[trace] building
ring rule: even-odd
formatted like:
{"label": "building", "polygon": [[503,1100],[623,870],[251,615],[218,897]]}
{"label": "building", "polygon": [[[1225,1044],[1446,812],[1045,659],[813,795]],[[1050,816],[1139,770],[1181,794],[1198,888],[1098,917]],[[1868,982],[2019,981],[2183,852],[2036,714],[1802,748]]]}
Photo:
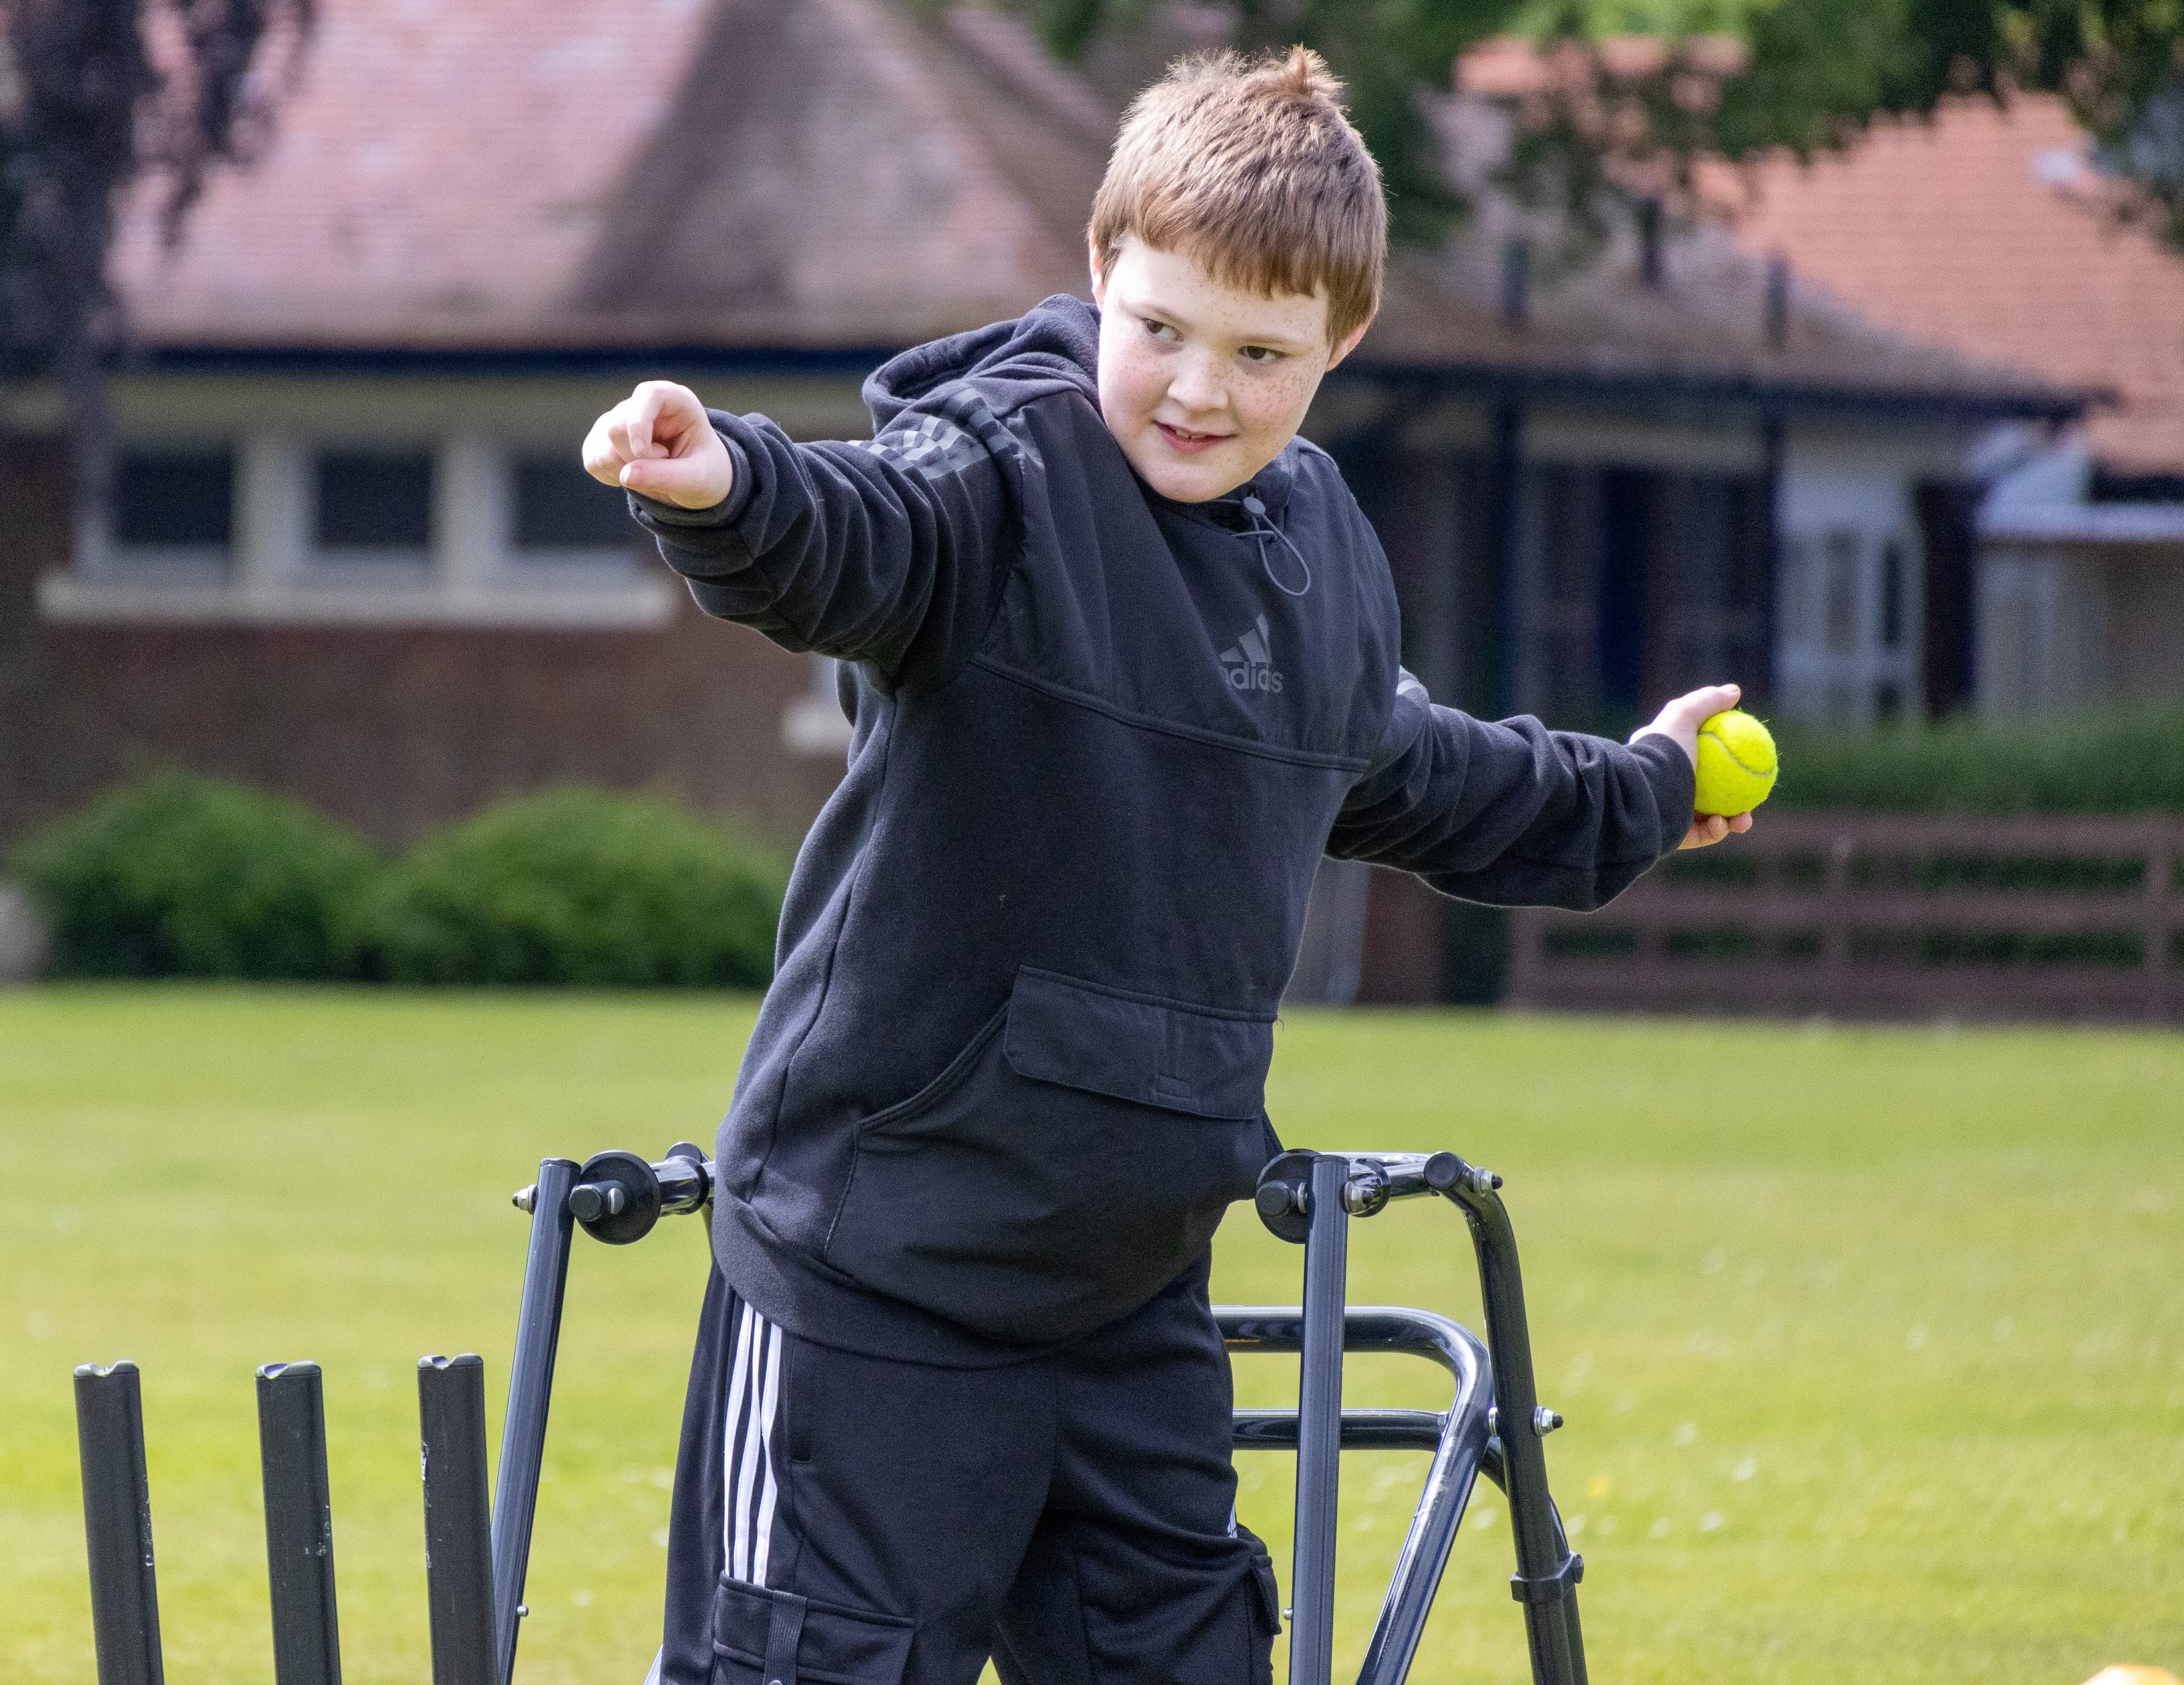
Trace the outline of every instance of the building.
{"label": "building", "polygon": [[[806,437],[861,433],[860,377],[891,350],[1084,286],[1081,231],[1114,125],[1117,89],[1050,62],[1011,15],[885,0],[644,0],[606,10],[567,0],[490,0],[427,11],[385,0],[328,0],[304,81],[262,161],[213,184],[177,252],[161,250],[145,207],[132,212],[117,262],[142,349],[114,383],[125,449],[111,508],[71,510],[57,444],[20,453],[0,542],[0,835],[12,837],[144,762],[179,762],[293,793],[397,841],[507,790],[561,780],[662,787],[794,837],[832,786],[844,739],[823,665],[704,620],[638,548],[615,493],[582,478],[574,453],[588,421],[642,376],[683,378],[724,408],[764,410]],[[1446,700],[1626,731],[1669,693],[1724,674],[1792,711],[1874,720],[1933,704],[1935,628],[1963,617],[1950,501],[1970,444],[2001,421],[2059,422],[2082,407],[2073,391],[1875,326],[1714,234],[1627,229],[1600,264],[1554,286],[1531,274],[1529,225],[1492,199],[1446,250],[1399,259],[1381,321],[1324,392],[1308,426],[1338,456],[1384,537],[1405,603],[1410,664]],[[1430,999],[1445,987],[1441,907],[1411,886],[1329,892],[1346,931],[1368,921],[1367,994]],[[1446,115],[1457,166],[1493,140],[1492,102],[1452,100]],[[12,426],[51,441],[54,398],[34,388],[10,395]],[[1334,996],[1356,970],[1354,932],[1318,943]]]}
{"label": "building", "polygon": [[[19,452],[0,568],[0,840],[147,761],[177,761],[290,792],[397,841],[509,789],[560,780],[661,787],[793,840],[833,783],[844,735],[810,664],[705,621],[645,554],[616,495],[581,475],[576,448],[591,420],[644,376],[671,375],[810,436],[861,434],[861,377],[892,348],[1002,316],[1078,278],[1074,226],[1018,181],[1028,171],[1057,203],[1089,197],[1108,120],[1066,81],[1024,94],[981,54],[1022,45],[964,19],[930,30],[872,0],[646,0],[622,8],[496,0],[423,11],[386,0],[335,0],[263,161],[213,182],[178,253],[160,250],[146,205],[131,214],[116,264],[142,350],[113,383],[124,447],[114,508],[70,514],[56,447]],[[18,432],[53,425],[49,392],[16,395]]]}
{"label": "building", "polygon": [[2184,254],[2163,246],[2150,230],[2117,220],[2118,194],[2059,98],[2020,95],[2003,109],[1981,99],[1947,102],[1930,122],[1884,122],[1849,153],[1804,165],[1777,158],[1754,172],[1737,232],[1749,250],[1774,253],[1866,318],[1931,342],[2002,359],[2056,384],[2103,392],[2106,399],[2064,434],[2006,425],[1983,437],[1964,465],[1981,482],[1976,631],[1959,688],[1988,716],[2048,714],[2077,707],[2184,701]]}

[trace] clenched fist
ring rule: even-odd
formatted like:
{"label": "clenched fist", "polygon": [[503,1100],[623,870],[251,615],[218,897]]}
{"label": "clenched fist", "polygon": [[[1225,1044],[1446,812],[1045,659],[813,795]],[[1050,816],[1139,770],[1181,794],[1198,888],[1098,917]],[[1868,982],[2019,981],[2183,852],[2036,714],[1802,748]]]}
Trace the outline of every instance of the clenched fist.
{"label": "clenched fist", "polygon": [[594,479],[682,509],[709,509],[727,498],[734,484],[733,461],[695,395],[686,387],[665,381],[639,383],[631,397],[599,417],[585,439],[582,453],[584,468]]}
{"label": "clenched fist", "polygon": [[[1650,735],[1666,736],[1674,741],[1696,768],[1698,730],[1707,719],[1736,706],[1741,696],[1740,687],[1733,684],[1703,687],[1669,702],[1652,722],[1633,735],[1631,742]],[[1720,841],[1732,832],[1745,832],[1752,827],[1752,815],[1748,813],[1731,818],[1697,814],[1679,848],[1690,848],[1704,847]]]}

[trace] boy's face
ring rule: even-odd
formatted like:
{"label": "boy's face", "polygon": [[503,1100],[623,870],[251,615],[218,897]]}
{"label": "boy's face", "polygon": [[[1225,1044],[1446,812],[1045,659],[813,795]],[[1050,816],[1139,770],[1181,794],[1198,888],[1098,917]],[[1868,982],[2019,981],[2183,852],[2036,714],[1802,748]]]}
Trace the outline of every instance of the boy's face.
{"label": "boy's face", "polygon": [[1221,282],[1194,260],[1126,237],[1104,273],[1095,250],[1092,258],[1092,292],[1101,309],[1098,381],[1103,418],[1135,470],[1156,492],[1179,502],[1197,502],[1223,496],[1250,480],[1294,437],[1324,373],[1352,348],[1365,331],[1362,325],[1336,346],[1327,342],[1328,304],[1324,293],[1266,297]]}

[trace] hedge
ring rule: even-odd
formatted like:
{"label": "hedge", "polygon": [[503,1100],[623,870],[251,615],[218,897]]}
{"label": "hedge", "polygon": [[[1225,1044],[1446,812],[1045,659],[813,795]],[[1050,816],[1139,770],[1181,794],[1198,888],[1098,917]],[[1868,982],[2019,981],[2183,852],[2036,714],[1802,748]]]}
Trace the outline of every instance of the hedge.
{"label": "hedge", "polygon": [[380,877],[358,928],[360,951],[374,972],[401,982],[521,985],[761,987],[768,981],[786,870],[772,854],[662,802],[566,787],[504,803],[426,841]]}
{"label": "hedge", "polygon": [[1997,726],[1970,720],[1886,728],[1871,733],[1783,726],[1777,732],[1783,771],[1773,802],[1780,807],[1898,812],[1964,812],[1986,814],[2184,812],[2184,712],[2150,710],[2070,716],[2050,722]]}
{"label": "hedge", "polygon": [[265,980],[337,978],[354,970],[347,931],[378,865],[371,849],[351,832],[307,809],[245,787],[169,770],[112,792],[34,837],[16,862],[27,893],[48,931],[51,971],[64,976],[191,976]]}
{"label": "hedge", "polygon": [[55,976],[388,981],[446,984],[761,987],[768,981],[786,869],[776,854],[663,801],[571,788],[510,800],[423,841],[404,858],[387,863],[354,833],[305,808],[238,786],[170,770],[122,787],[37,834],[19,853],[15,865],[50,937]]}

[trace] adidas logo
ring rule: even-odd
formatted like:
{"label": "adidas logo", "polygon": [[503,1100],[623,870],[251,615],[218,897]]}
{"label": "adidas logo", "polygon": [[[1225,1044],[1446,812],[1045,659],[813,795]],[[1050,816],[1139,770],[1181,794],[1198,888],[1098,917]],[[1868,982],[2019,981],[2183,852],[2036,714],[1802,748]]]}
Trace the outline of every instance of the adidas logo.
{"label": "adidas logo", "polygon": [[1258,615],[1254,626],[1244,631],[1234,645],[1218,653],[1231,688],[1279,693],[1283,688],[1283,675],[1273,668],[1268,645],[1268,623],[1264,614]]}

